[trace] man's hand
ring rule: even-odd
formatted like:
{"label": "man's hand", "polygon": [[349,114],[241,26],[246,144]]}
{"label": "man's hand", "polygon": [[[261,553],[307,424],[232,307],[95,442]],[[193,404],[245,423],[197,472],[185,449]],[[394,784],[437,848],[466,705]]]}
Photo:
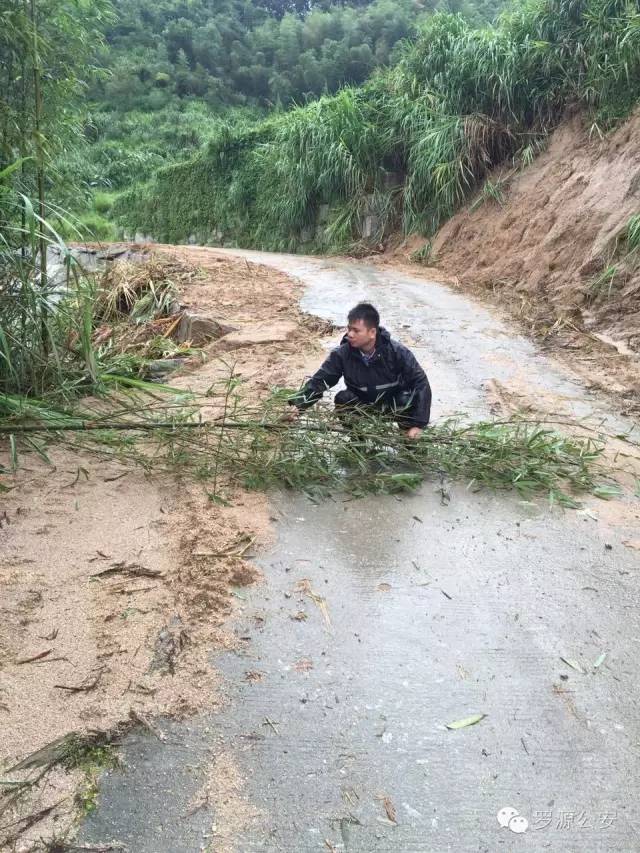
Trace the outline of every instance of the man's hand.
{"label": "man's hand", "polygon": [[408,439],[413,440],[417,440],[423,432],[422,428],[415,426],[406,430],[405,435]]}

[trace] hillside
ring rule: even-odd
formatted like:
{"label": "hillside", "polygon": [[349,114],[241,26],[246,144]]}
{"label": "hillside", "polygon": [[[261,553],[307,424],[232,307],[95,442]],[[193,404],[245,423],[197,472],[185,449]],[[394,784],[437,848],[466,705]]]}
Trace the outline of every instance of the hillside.
{"label": "hillside", "polygon": [[[640,116],[637,112],[610,135],[600,139],[579,116],[568,120],[552,135],[548,147],[531,166],[521,171],[505,168],[491,176],[492,196],[485,192],[446,223],[433,240],[431,258],[441,268],[456,275],[465,286],[478,287],[506,302],[536,330],[546,335],[550,330],[563,335],[567,344],[583,331],[609,348],[609,355],[628,359],[640,350],[640,151],[638,147]],[[634,390],[640,390],[637,378]]]}
{"label": "hillside", "polygon": [[395,242],[398,234],[415,235],[413,261],[435,261],[470,285],[500,293],[538,333],[561,332],[570,347],[576,334],[626,359],[639,345],[638,310],[640,235],[640,200],[638,193],[637,117],[630,118],[640,95],[640,16],[636,5],[602,0],[539,0],[510,7],[493,25],[477,27],[455,14],[432,14],[416,41],[405,47],[397,64],[358,87],[351,87],[251,125],[227,127],[192,159],[158,172],[150,183],[121,196],[114,211],[125,230],[172,242],[188,241],[285,251],[363,253]]}
{"label": "hillside", "polygon": [[[114,1],[102,24],[103,39],[95,51],[99,73],[92,75],[85,110],[83,135],[64,147],[55,164],[56,181],[53,194],[58,205],[81,216],[81,222],[98,238],[116,237],[108,219],[115,194],[151,177],[157,169],[193,156],[211,138],[231,127],[237,132],[287,108],[335,92],[344,85],[361,84],[378,69],[393,62],[402,41],[416,37],[419,28],[442,0],[353,0],[349,2],[281,2],[277,0],[160,0]],[[503,0],[456,0],[455,7],[475,21],[492,18]],[[59,223],[60,232],[74,236],[63,221]]]}
{"label": "hillside", "polygon": [[495,166],[507,163],[514,167],[529,164],[568,111],[583,113],[601,135],[627,116],[640,95],[640,14],[630,5],[588,0],[578,6],[564,0],[540,0],[508,9],[493,26],[475,27],[458,15],[432,14],[414,44],[406,46],[397,65],[356,86],[251,124],[228,124],[192,159],[158,172],[149,184],[120,197],[115,212],[121,226],[170,242],[190,240],[275,250],[350,251],[364,238],[365,245],[378,244],[396,230],[430,236],[470,198]]}

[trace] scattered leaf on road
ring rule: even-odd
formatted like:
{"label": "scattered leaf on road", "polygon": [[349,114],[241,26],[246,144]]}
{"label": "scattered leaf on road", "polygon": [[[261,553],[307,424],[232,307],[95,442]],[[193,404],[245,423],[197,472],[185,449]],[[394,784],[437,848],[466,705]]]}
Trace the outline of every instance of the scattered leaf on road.
{"label": "scattered leaf on road", "polygon": [[560,659],[566,664],[578,672],[584,675],[584,670],[581,665],[577,660],[571,658],[567,658],[560,656]]}
{"label": "scattered leaf on road", "polygon": [[310,580],[305,578],[299,581],[296,585],[296,590],[311,598],[318,608],[322,615],[328,630],[332,631],[332,626],[325,598],[318,594],[312,589]]}
{"label": "scattered leaf on road", "polygon": [[50,648],[31,656],[17,660],[16,663],[17,665],[21,665],[37,661],[42,659],[50,655],[53,650]]}
{"label": "scattered leaf on road", "polygon": [[382,796],[381,798],[387,817],[392,823],[397,824],[397,816],[396,809],[390,797],[386,796]]}
{"label": "scattered leaf on road", "polygon": [[603,652],[596,660],[593,665],[594,669],[596,669],[600,667],[606,658],[607,654],[606,652]]}
{"label": "scattered leaf on road", "polygon": [[273,731],[277,735],[279,735],[278,723],[272,720],[268,717],[265,717],[262,726],[269,726]]}
{"label": "scattered leaf on road", "polygon": [[359,797],[355,789],[351,788],[342,788],[342,795],[343,799],[353,807],[357,806],[358,801]]}
{"label": "scattered leaf on road", "polygon": [[249,682],[255,682],[262,681],[265,673],[257,670],[250,670],[245,672],[245,680]]}
{"label": "scattered leaf on road", "polygon": [[446,727],[451,730],[455,730],[471,726],[476,724],[485,718],[487,715],[483,713],[475,714],[459,720],[446,724]]}

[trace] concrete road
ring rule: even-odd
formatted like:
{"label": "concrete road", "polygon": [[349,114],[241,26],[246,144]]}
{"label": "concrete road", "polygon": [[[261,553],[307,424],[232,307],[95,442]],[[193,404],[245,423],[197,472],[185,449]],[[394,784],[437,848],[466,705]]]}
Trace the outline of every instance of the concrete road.
{"label": "concrete road", "polygon": [[[418,495],[313,503],[302,496],[274,496],[278,538],[273,550],[259,558],[266,582],[242,593],[235,626],[243,651],[215,654],[212,662],[226,680],[230,701],[220,713],[185,724],[167,723],[168,745],[138,732],[126,744],[127,771],[105,774],[99,808],[84,824],[80,841],[94,843],[116,838],[137,853],[196,851],[350,851],[354,853],[469,851],[640,852],[640,716],[637,697],[640,671],[639,552],[622,543],[639,538],[637,502],[591,503],[581,512],[520,503],[513,495],[474,494],[464,487],[427,483]],[[298,276],[307,284],[303,308],[342,324],[350,305],[367,297],[379,307],[386,327],[412,347],[428,372],[434,391],[434,419],[462,410],[479,418],[488,414],[487,382],[494,380],[558,413],[584,418],[613,432],[631,428],[610,415],[608,406],[568,376],[490,312],[449,289],[376,268],[344,262],[247,253],[250,257]],[[213,762],[210,801],[194,811],[192,804]],[[477,713],[487,715],[475,725],[450,731],[445,725]]]}

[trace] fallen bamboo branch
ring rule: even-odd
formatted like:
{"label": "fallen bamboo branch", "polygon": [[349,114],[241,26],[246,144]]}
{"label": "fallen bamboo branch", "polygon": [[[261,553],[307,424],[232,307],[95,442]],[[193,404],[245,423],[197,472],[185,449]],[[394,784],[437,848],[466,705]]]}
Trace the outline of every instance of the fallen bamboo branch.
{"label": "fallen bamboo branch", "polygon": [[164,576],[162,571],[148,568],[139,564],[134,563],[128,564],[123,561],[121,561],[99,572],[90,575],[90,579],[100,578],[117,574],[123,574],[135,577],[141,577],[158,578]]}
{"label": "fallen bamboo branch", "polygon": [[30,657],[17,660],[15,665],[22,665],[34,662],[46,657],[54,650],[51,648]]}
{"label": "fallen bamboo branch", "polygon": [[[245,421],[221,421],[215,418],[207,421],[108,421],[90,420],[73,423],[53,424],[49,423],[31,424],[0,425],[0,435],[47,432],[127,431],[184,430],[242,429],[246,430],[259,429],[267,431],[299,431],[346,434],[345,428],[337,425],[282,422],[264,422],[258,419]],[[511,427],[528,426],[542,428],[562,426],[586,431],[601,436],[602,432],[577,421],[549,420],[514,418],[515,419],[486,422],[492,427]],[[614,437],[633,446],[640,446],[628,436],[617,433]],[[470,424],[460,429],[459,435],[470,432],[477,428],[477,424]],[[432,427],[426,429],[420,440],[429,440]],[[365,438],[374,436],[365,432],[359,431],[359,436]],[[438,435],[436,440],[443,441],[442,436]],[[127,472],[117,476],[125,476]]]}
{"label": "fallen bamboo branch", "polygon": [[53,687],[73,693],[84,692],[88,692],[96,688],[102,677],[107,667],[103,666],[98,669],[93,676],[90,675],[86,677],[84,681],[78,685],[72,685],[54,684]]}
{"label": "fallen bamboo branch", "polygon": [[[409,441],[394,422],[399,413],[381,414],[366,408],[358,411],[346,421],[337,421],[335,413],[320,405],[300,420],[291,420],[286,395],[279,391],[267,400],[248,401],[236,388],[237,379],[231,375],[224,394],[211,395],[223,411],[205,419],[199,406],[210,407],[210,397],[184,407],[150,406],[144,400],[106,412],[53,412],[46,420],[34,411],[20,423],[0,425],[0,433],[28,442],[28,433],[41,432],[48,440],[68,443],[76,451],[83,450],[150,470],[181,471],[213,484],[208,490],[211,500],[227,500],[217,492],[238,486],[261,490],[281,486],[320,493],[338,489],[355,494],[400,492],[415,489],[428,475],[464,480],[468,488],[514,489],[524,499],[546,492],[552,502],[575,507],[574,494],[589,492],[604,498],[617,494],[612,478],[613,464],[606,471],[601,462],[605,447],[602,431],[593,426],[556,417],[548,422],[523,417],[472,423],[462,413],[428,427],[417,441]],[[569,435],[554,431],[554,426],[569,426]],[[614,436],[634,446],[631,434]]]}

